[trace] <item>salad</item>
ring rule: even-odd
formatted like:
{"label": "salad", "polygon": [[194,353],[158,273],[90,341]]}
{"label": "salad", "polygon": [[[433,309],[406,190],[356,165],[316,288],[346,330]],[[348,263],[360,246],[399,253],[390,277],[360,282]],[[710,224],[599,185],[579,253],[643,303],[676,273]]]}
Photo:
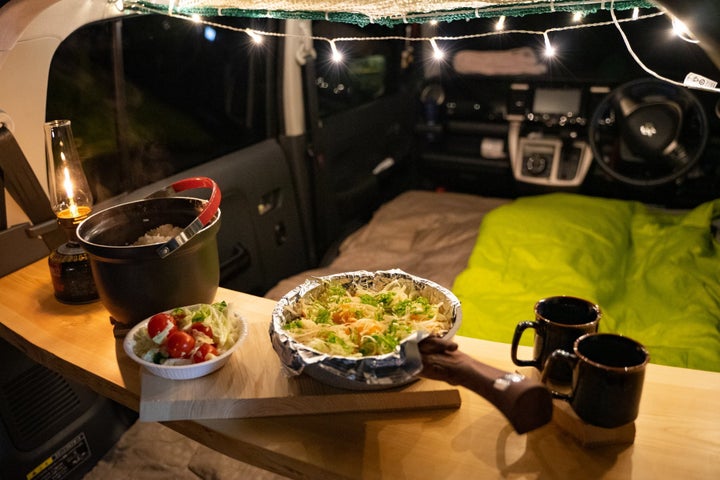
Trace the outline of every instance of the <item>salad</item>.
{"label": "salad", "polygon": [[377,290],[360,284],[346,285],[335,282],[329,282],[315,292],[300,299],[291,310],[291,317],[283,327],[288,334],[297,341],[320,352],[335,355],[361,357],[390,353],[409,335],[417,331],[424,331],[431,335],[443,335],[451,326],[451,318],[442,303],[434,303],[406,283],[395,280]]}
{"label": "salad", "polygon": [[228,304],[223,301],[212,304],[200,304],[178,308],[153,315],[142,328],[135,333],[133,351],[137,356],[145,361],[165,365],[184,365],[203,362],[217,357],[226,351],[238,341],[241,333],[240,325],[236,318],[230,315]]}

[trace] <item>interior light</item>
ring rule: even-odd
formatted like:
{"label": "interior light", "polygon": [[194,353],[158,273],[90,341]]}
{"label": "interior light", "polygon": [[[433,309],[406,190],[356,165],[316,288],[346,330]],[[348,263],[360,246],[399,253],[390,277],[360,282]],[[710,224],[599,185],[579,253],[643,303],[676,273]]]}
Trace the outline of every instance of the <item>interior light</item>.
{"label": "interior light", "polygon": [[572,18],[573,22],[577,22],[575,23],[581,22],[584,16],[584,13],[580,11],[576,11],[575,13],[574,11]]}
{"label": "interior light", "polygon": [[638,7],[634,7],[632,13],[632,18],[633,20],[637,20],[639,17],[639,9]]}
{"label": "interior light", "polygon": [[500,31],[504,30],[505,26],[505,24],[506,16],[502,15],[504,16],[500,16],[497,21],[495,26],[495,30]]}
{"label": "interior light", "polygon": [[196,23],[200,23],[201,22],[201,18],[199,14],[192,14],[191,16],[191,20]]}

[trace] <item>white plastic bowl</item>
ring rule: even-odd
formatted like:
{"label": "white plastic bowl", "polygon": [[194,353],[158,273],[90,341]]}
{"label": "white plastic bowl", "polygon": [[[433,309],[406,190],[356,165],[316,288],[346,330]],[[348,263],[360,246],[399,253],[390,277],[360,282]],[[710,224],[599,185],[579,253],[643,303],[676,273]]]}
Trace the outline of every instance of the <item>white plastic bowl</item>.
{"label": "white plastic bowl", "polygon": [[[154,375],[165,378],[175,380],[184,380],[198,378],[209,374],[223,367],[243,342],[247,335],[248,330],[246,321],[230,305],[228,308],[228,316],[237,320],[240,331],[237,342],[217,357],[213,359],[198,363],[183,365],[169,365],[157,364],[146,361],[136,355],[134,351],[135,341],[135,335],[141,328],[146,328],[149,321],[149,318],[142,321],[133,327],[127,334],[123,343],[124,350],[129,357]],[[168,313],[173,310],[167,310]]]}

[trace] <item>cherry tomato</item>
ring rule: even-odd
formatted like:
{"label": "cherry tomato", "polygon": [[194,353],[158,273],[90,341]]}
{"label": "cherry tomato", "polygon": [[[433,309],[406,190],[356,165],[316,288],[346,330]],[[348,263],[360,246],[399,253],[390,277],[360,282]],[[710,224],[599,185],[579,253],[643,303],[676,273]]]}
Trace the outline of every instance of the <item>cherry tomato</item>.
{"label": "cherry tomato", "polygon": [[[213,332],[211,327],[201,322],[193,322],[189,329],[195,331],[200,332],[209,338],[213,340]],[[194,336],[194,332],[192,332]]]}
{"label": "cherry tomato", "polygon": [[182,330],[178,330],[169,335],[167,341],[167,346],[168,354],[173,358],[187,358],[195,345],[195,340],[193,336]]}
{"label": "cherry tomato", "polygon": [[159,313],[153,316],[152,316],[147,325],[148,333],[151,339],[156,340],[155,337],[161,334],[163,335],[155,343],[161,343],[177,330],[175,318],[169,314],[165,313]]}
{"label": "cherry tomato", "polygon": [[208,355],[218,356],[218,350],[212,344],[205,343],[200,346],[195,352],[192,357],[193,363],[200,363],[205,361],[209,359]]}

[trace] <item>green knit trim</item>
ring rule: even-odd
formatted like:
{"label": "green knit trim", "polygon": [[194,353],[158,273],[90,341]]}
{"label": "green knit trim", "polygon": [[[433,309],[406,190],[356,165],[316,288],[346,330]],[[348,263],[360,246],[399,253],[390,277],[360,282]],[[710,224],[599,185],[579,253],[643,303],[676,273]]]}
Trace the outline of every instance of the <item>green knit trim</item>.
{"label": "green knit trim", "polygon": [[[529,3],[518,2],[510,6],[499,4],[477,9],[473,8],[431,12],[409,13],[404,17],[384,16],[371,18],[364,14],[349,12],[255,10],[231,8],[199,7],[174,7],[173,13],[188,15],[196,14],[206,17],[218,17],[225,16],[255,18],[325,20],[333,22],[355,24],[361,26],[372,24],[392,26],[404,23],[425,23],[433,20],[446,22],[476,18],[493,18],[501,16],[520,16],[561,11],[591,13],[610,9],[611,1],[590,1],[580,4],[575,0],[557,0],[538,5],[537,2]],[[614,0],[614,10],[625,10],[633,8],[657,8],[652,2],[643,0]],[[125,6],[130,8],[137,7],[141,10],[167,14],[167,6],[144,0],[138,0]]]}

